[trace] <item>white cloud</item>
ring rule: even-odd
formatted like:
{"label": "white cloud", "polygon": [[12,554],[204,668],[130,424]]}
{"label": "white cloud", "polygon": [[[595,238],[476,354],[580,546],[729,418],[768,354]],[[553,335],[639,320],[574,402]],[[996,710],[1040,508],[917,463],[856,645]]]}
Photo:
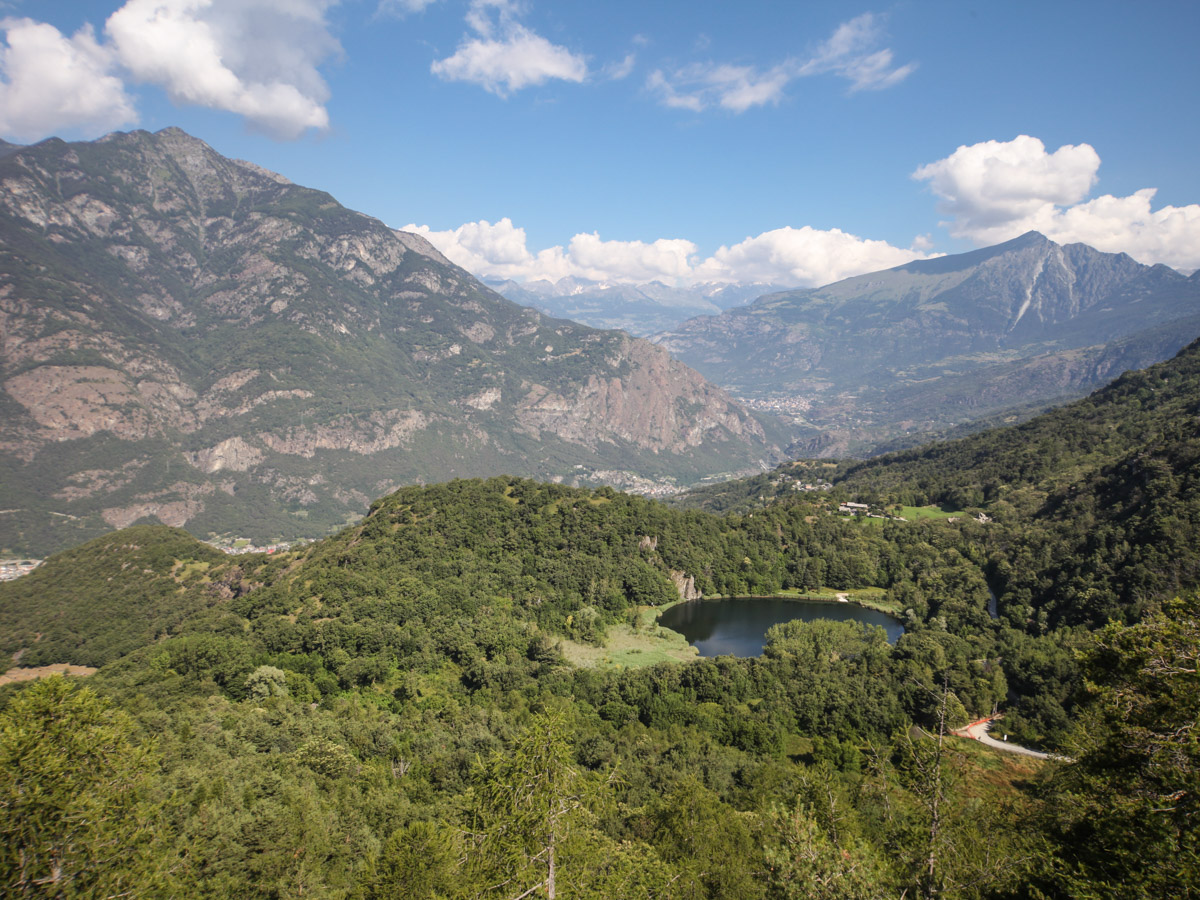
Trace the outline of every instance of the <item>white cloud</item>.
{"label": "white cloud", "polygon": [[334,0],[130,0],[107,21],[105,29],[122,63],[137,80],[163,86],[173,101],[229,111],[245,117],[250,124],[278,138],[296,138],[311,128],[328,128],[328,88],[316,67],[341,49],[329,31],[324,15]]}
{"label": "white cloud", "polygon": [[696,245],[685,239],[658,239],[649,243],[638,241],[604,241],[595,233],[580,233],[571,238],[566,256],[570,264],[587,277],[602,280],[644,282],[658,280],[673,282],[679,279],[690,280],[691,270],[689,259],[698,251]]}
{"label": "white cloud", "polygon": [[788,83],[795,77],[793,67],[785,64],[766,71],[760,71],[752,67],[710,63],[689,65],[668,74],[659,69],[652,72],[647,83],[648,88],[659,95],[663,104],[669,107],[688,109],[699,112],[714,105],[739,113],[756,106],[775,104],[779,102]]}
{"label": "white cloud", "polygon": [[800,78],[824,74],[833,74],[849,80],[851,91],[884,89],[899,83],[915,70],[917,64],[895,65],[893,51],[887,48],[876,49],[884,37],[880,17],[865,14],[842,24],[808,59],[792,57],[769,69],[723,63],[694,63],[669,71],[658,68],[648,76],[647,87],[665,106],[700,111],[716,106],[739,113],[757,106],[778,104],[789,84]]}
{"label": "white cloud", "polygon": [[922,249],[903,249],[891,245],[884,241],[864,239],[839,229],[823,230],[805,226],[800,228],[785,227],[766,232],[729,247],[723,246],[695,268],[694,278],[703,281],[763,281],[809,287],[819,286],[853,276],[896,266],[933,255]]}
{"label": "white cloud", "polygon": [[604,76],[610,80],[622,80],[630,75],[634,70],[636,63],[636,54],[630,52],[621,61],[609,64],[604,69]]}
{"label": "white cloud", "polygon": [[698,248],[690,241],[667,239],[647,243],[639,241],[604,241],[595,233],[574,235],[567,248],[555,246],[534,253],[528,250],[526,232],[506,217],[494,224],[485,220],[466,224],[449,231],[434,231],[427,226],[408,225],[401,229],[423,235],[451,260],[476,275],[528,281],[543,279],[554,281],[571,275],[600,281],[630,281],[673,280],[687,277],[690,271],[689,260]]}
{"label": "white cloud", "polygon": [[400,230],[422,234],[450,260],[475,275],[526,280],[545,279],[556,280],[572,273],[563,258],[563,248],[556,247],[543,251],[535,257],[527,248],[525,230],[513,224],[507,216],[494,224],[485,220],[465,224],[456,229],[445,231],[434,231],[427,226],[410,224]]}
{"label": "white cloud", "polygon": [[378,7],[378,13],[401,16],[423,12],[426,8],[439,0],[380,0]]}
{"label": "white cloud", "polygon": [[851,91],[884,89],[900,82],[916,69],[915,63],[898,66],[893,65],[894,53],[886,48],[877,51],[873,49],[883,38],[881,19],[869,12],[840,25],[833,34],[799,70],[799,75],[812,75],[831,72],[851,81]]}
{"label": "white cloud", "polygon": [[988,141],[958,148],[947,158],[920,167],[912,174],[915,179],[929,182],[932,191],[944,200],[940,209],[954,216],[951,228],[952,235],[991,243],[1006,238],[995,235],[1011,235],[1014,224],[1039,218],[1047,208],[1081,202],[1096,182],[1101,158],[1089,144],[1066,145],[1049,154],[1038,138],[1022,135],[1009,142]]}
{"label": "white cloud", "polygon": [[450,259],[476,275],[527,281],[543,279],[556,281],[569,275],[597,281],[639,283],[655,281],[681,285],[702,282],[764,282],[800,286],[816,286],[856,275],[931,256],[923,249],[904,250],[880,241],[866,240],[839,230],[823,231],[809,227],[776,229],[720,249],[706,259],[699,258],[697,245],[687,239],[659,239],[652,242],[603,240],[595,233],[576,234],[565,248],[557,245],[534,253],[528,250],[526,232],[505,218],[494,224],[485,221],[470,223],[449,231],[434,231],[426,226],[409,225],[402,229],[422,234]]}
{"label": "white cloud", "polygon": [[467,16],[467,23],[476,33],[475,37],[464,38],[453,55],[431,64],[431,72],[444,80],[475,83],[492,93],[503,96],[526,87],[539,85],[553,79],[582,83],[588,76],[587,60],[563,47],[552,43],[515,20],[518,11],[516,5],[508,0],[473,0]]}
{"label": "white cloud", "polygon": [[1187,271],[1200,267],[1200,205],[1151,209],[1156,190],[1148,187],[1126,197],[1102,196],[1089,200],[1085,199],[1097,181],[1101,157],[1089,144],[1066,145],[1049,154],[1040,139],[1022,135],[1009,142],[989,141],[961,147],[945,159],[917,168],[912,177],[929,182],[931,190],[942,199],[940,209],[954,218],[945,223],[953,236],[965,238],[979,245],[995,244],[1034,229],[1060,243],[1081,242],[1108,252],[1124,252],[1145,263],[1162,263]]}
{"label": "white cloud", "polygon": [[1043,226],[1049,236],[1058,241],[1078,241],[1109,252],[1124,252],[1145,263],[1161,263],[1186,272],[1200,268],[1200,203],[1181,207],[1165,206],[1153,211],[1150,206],[1157,189],[1149,188],[1140,190],[1127,197],[1102,196],[1062,211],[1056,210],[1052,222]]}
{"label": "white cloud", "polygon": [[26,19],[0,20],[6,43],[0,45],[0,132],[21,141],[32,141],[63,130],[80,129],[90,137],[136,121],[137,117],[132,100],[127,94],[120,79],[112,74],[112,54],[97,42],[90,26],[85,26],[69,39],[51,25]]}

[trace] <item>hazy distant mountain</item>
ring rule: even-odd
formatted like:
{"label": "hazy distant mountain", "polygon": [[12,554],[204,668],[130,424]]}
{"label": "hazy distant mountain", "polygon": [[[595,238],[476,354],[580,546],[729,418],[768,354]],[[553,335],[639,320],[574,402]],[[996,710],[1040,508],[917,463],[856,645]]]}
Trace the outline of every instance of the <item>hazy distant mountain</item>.
{"label": "hazy distant mountain", "polygon": [[774,449],[758,421],[719,390],[648,342],[551,318],[503,299],[441,256],[432,246],[252,164],[229,160],[177,129],[111,135],[96,142],[70,144],[54,139],[0,157],[0,549],[41,552],[144,519],[256,538],[320,533],[364,511],[371,500],[403,483],[505,472],[557,479],[619,482],[637,476],[691,480],[756,464]]}
{"label": "hazy distant mountain", "polygon": [[813,289],[770,294],[748,306],[693,320],[654,339],[705,375],[739,395],[786,412],[809,431],[808,452],[835,453],[876,443],[907,432],[940,429],[1019,405],[1029,408],[1086,392],[1123,372],[1168,358],[1200,333],[1200,281],[1163,266],[1145,266],[1123,254],[1102,253],[1082,244],[1059,245],[1032,231],[1012,241],[970,253],[916,262]]}
{"label": "hazy distant mountain", "polygon": [[640,337],[672,329],[694,316],[715,314],[747,303],[765,294],[786,290],[786,286],[764,283],[745,283],[735,284],[707,283],[684,287],[673,287],[657,282],[634,284],[597,282],[575,277],[567,277],[554,282],[543,280],[520,283],[511,280],[483,279],[491,287],[512,301],[537,308],[552,315],[567,318],[599,328],[618,328]]}

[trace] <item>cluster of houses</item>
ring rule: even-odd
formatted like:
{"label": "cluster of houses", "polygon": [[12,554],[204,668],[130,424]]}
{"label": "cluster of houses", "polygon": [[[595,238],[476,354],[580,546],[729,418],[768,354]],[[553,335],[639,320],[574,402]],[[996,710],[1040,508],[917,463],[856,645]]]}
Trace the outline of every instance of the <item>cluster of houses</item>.
{"label": "cluster of houses", "polygon": [[844,502],[839,505],[838,510],[840,513],[854,516],[865,516],[870,518],[891,519],[899,521],[907,521],[903,516],[890,516],[879,513],[871,513],[870,508],[868,504],[852,502]]}
{"label": "cluster of houses", "polygon": [[42,560],[9,560],[0,562],[0,581],[11,581],[24,575],[36,568],[41,564]]}
{"label": "cluster of houses", "polygon": [[241,539],[235,539],[216,542],[206,542],[227,554],[234,555],[257,553],[272,554],[289,550],[299,542],[281,542],[260,546]]}
{"label": "cluster of houses", "polygon": [[777,486],[781,484],[789,484],[791,490],[808,492],[817,491],[827,491],[832,490],[833,486],[830,482],[822,480],[807,482],[803,482],[791,475],[786,473],[781,473],[778,478],[771,481],[773,486]]}
{"label": "cluster of houses", "polygon": [[814,491],[827,491],[832,490],[833,486],[830,482],[801,483],[797,481],[792,484],[792,490],[809,492]]}

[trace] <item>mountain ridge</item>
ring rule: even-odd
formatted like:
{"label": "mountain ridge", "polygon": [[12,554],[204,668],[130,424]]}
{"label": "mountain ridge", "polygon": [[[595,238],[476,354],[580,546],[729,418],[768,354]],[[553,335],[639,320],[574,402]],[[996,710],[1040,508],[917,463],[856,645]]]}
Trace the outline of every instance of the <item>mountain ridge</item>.
{"label": "mountain ridge", "polygon": [[[1165,266],[1144,266],[1125,254],[1104,254],[1083,244],[1058,245],[1034,231],[1004,243],[959,255],[913,262],[813,289],[772,294],[716,317],[692,319],[677,330],[651,338],[736,395],[752,401],[792,400],[792,418],[810,440],[822,434],[831,453],[842,453],[909,433],[956,427],[970,418],[961,412],[978,398],[980,377],[990,369],[1025,372],[1021,387],[971,411],[971,415],[988,415],[1037,400],[1047,404],[1080,395],[1123,369],[1139,368],[1170,356],[1194,336],[1195,317],[1200,314],[1200,283]],[[1071,375],[1038,381],[1039,367]],[[1106,360],[1092,372],[1088,361]],[[956,399],[947,405],[937,398],[948,395]]]}
{"label": "mountain ridge", "polygon": [[0,545],[18,552],[64,546],[106,529],[148,520],[252,537],[316,536],[362,512],[371,498],[405,482],[504,472],[619,484],[638,478],[687,480],[758,465],[775,452],[757,419],[662,349],[619,333],[598,331],[511,304],[450,263],[423,238],[394,231],[376,219],[342,207],[327,193],[300,186],[253,164],[230,160],[177,128],[114,134],[88,144],[52,140],[0,157],[0,320],[4,333],[0,403]]}

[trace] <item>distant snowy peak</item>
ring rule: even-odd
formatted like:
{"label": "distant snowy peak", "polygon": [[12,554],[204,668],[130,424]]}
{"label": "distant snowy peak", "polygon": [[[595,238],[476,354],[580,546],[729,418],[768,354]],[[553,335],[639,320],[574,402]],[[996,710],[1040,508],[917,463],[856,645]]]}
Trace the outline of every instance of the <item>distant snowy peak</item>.
{"label": "distant snowy peak", "polygon": [[709,282],[686,286],[671,286],[658,281],[639,283],[619,283],[596,281],[574,276],[568,276],[553,282],[545,279],[521,283],[510,280],[484,279],[485,283],[510,300],[540,309],[552,315],[603,328],[617,328],[642,336],[672,329],[688,319],[702,315],[717,315],[725,310],[744,305],[762,296],[787,290],[788,286],[766,283],[725,283]]}

